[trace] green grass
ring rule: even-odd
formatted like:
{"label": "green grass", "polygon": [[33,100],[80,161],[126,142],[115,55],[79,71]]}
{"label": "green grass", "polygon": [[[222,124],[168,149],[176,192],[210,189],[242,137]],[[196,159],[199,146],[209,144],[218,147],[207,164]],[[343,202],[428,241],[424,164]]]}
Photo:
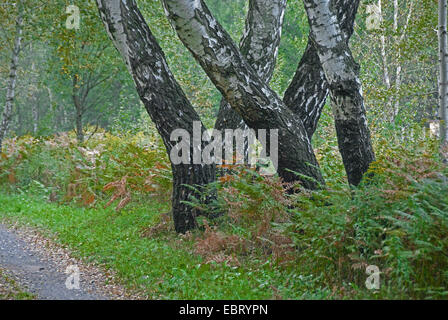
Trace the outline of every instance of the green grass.
{"label": "green grass", "polygon": [[36,299],[36,296],[24,290],[17,284],[15,280],[10,277],[0,268],[0,300],[31,300]]}
{"label": "green grass", "polygon": [[201,257],[193,253],[193,240],[183,240],[172,231],[151,238],[141,237],[142,230],[158,222],[161,213],[168,211],[167,205],[154,202],[148,203],[146,207],[128,207],[118,213],[111,209],[94,208],[90,209],[59,205],[25,195],[8,195],[0,193],[0,220],[18,222],[36,227],[57,241],[68,246],[80,257],[103,264],[106,267],[116,271],[120,281],[129,288],[142,291],[148,298],[161,299],[270,299],[277,297],[288,299],[319,299],[328,297],[332,293],[328,289],[314,288],[315,279],[300,275],[300,268],[288,269],[280,268],[265,259],[253,257],[239,267],[231,267],[224,264],[205,264]]}

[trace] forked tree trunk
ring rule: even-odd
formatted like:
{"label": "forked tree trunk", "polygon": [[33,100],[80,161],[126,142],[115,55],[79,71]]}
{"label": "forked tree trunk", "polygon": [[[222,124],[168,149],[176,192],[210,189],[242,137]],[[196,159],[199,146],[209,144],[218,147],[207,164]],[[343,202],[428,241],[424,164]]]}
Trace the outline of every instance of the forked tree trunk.
{"label": "forked tree trunk", "polygon": [[14,45],[12,52],[10,67],[9,77],[7,89],[5,106],[4,108],[0,125],[0,154],[2,151],[2,144],[8,130],[12,116],[12,113],[15,96],[15,92],[17,79],[17,72],[19,56],[21,50],[23,27],[23,20],[22,11],[23,9],[20,1],[19,0],[18,9],[18,16],[16,20],[16,31]]}
{"label": "forked tree trunk", "polygon": [[[241,53],[257,74],[266,84],[269,84],[274,72],[281,38],[283,20],[286,7],[286,0],[249,0],[249,7],[246,20],[244,33],[240,43],[240,49]],[[215,124],[215,129],[221,131],[223,135],[222,138],[225,142],[225,130],[229,129],[233,130],[238,129],[245,130],[249,129],[243,119],[231,106],[223,97]],[[237,146],[234,141],[233,148],[234,152],[241,151],[247,164],[249,160],[249,144],[246,140],[242,150],[237,150]],[[229,171],[225,169],[217,171],[219,175]]]}
{"label": "forked tree trunk", "polygon": [[[280,44],[284,14],[286,7],[286,0],[249,0],[249,7],[245,25],[245,30],[240,43],[240,51],[246,60],[257,73],[261,80],[268,84],[272,78],[278,54],[278,49]],[[233,109],[223,97],[220,107],[215,126],[216,130],[246,128],[243,118]]]}
{"label": "forked tree trunk", "polygon": [[[172,74],[166,62],[165,56],[140,12],[134,0],[96,0],[103,21],[110,37],[123,58],[136,85],[139,95],[164,142],[169,155],[178,142],[170,140],[172,132],[177,129],[182,129],[192,137],[193,133],[193,122],[201,120]],[[199,194],[186,185],[195,185],[200,189],[215,180],[215,165],[193,164],[193,143],[190,147],[189,164],[177,164],[171,163],[173,175],[173,189],[172,206],[174,222],[176,231],[183,233],[197,226],[195,218],[201,213],[184,202],[192,200],[193,196],[197,197]],[[204,133],[205,129],[201,122],[200,132]],[[205,147],[203,142],[201,148]]]}
{"label": "forked tree trunk", "polygon": [[359,67],[354,60],[343,32],[334,13],[335,8],[331,7],[330,0],[304,0],[311,31],[311,36],[316,45],[319,58],[327,80],[329,84],[339,148],[347,174],[349,183],[353,185],[358,185],[369,167],[370,163],[375,160],[368,127],[359,73]]}
{"label": "forked tree trunk", "polygon": [[306,131],[300,119],[288,108],[284,104],[275,92],[258,76],[256,71],[244,58],[241,53],[228,34],[213,16],[202,0],[193,1],[185,0],[163,0],[166,11],[181,40],[200,64],[211,80],[223,96],[251,129],[278,129],[278,174],[287,182],[300,180],[306,188],[314,189],[324,182],[315,157]]}

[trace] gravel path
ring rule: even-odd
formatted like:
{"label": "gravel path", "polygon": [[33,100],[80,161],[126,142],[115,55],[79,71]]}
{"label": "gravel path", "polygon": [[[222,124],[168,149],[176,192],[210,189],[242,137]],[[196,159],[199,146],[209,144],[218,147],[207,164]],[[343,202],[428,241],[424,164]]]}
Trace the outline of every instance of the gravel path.
{"label": "gravel path", "polygon": [[[72,257],[68,250],[57,245],[34,230],[21,228],[17,229],[0,224],[0,267],[17,280],[21,287],[25,287],[27,291],[36,295],[38,299],[45,300],[92,300],[125,299],[136,298],[126,294],[124,289],[119,286],[112,284],[111,275],[105,275],[103,271],[93,265],[87,265]],[[71,275],[64,273],[70,265],[77,267],[80,271],[79,282],[79,289],[68,289],[66,285],[67,278]]]}

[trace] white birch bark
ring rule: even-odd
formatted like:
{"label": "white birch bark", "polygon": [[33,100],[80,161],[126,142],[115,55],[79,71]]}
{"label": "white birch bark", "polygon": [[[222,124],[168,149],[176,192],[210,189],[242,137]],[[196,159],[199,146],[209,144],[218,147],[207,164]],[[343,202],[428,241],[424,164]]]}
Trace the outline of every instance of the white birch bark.
{"label": "white birch bark", "polygon": [[[283,20],[286,7],[286,0],[249,0],[249,7],[246,19],[244,34],[240,42],[240,49],[241,53],[247,61],[255,70],[260,79],[269,84],[274,72],[276,62],[281,38]],[[220,130],[223,134],[223,141],[225,141],[225,130],[232,129],[250,130],[243,119],[231,106],[223,97],[215,124],[215,129]],[[249,160],[249,144],[246,140],[242,150],[238,150],[237,145],[233,145],[234,152],[242,152],[242,155],[236,154],[238,158],[243,157],[248,164]],[[219,174],[224,174],[231,171],[225,170],[218,170]]]}
{"label": "white birch bark", "polygon": [[[199,134],[202,135],[206,130],[197,114],[168,67],[164,54],[150,30],[136,4],[135,0],[97,0],[97,4],[100,14],[109,36],[125,62],[134,81],[140,97],[164,142],[168,155],[177,145],[177,141],[171,141],[171,134],[176,130],[184,130],[190,137],[194,137],[195,123],[199,125]],[[190,142],[187,163],[176,164],[172,161],[173,180],[172,213],[176,231],[183,233],[196,227],[196,218],[201,212],[185,202],[192,201],[193,196],[198,198],[202,195],[188,186],[194,186],[200,190],[206,185],[215,180],[215,164],[196,164],[194,157],[200,147],[203,150],[206,145],[199,140],[199,147]],[[207,202],[214,195],[212,195],[203,201]]]}
{"label": "white birch bark", "polygon": [[[281,37],[283,21],[286,6],[286,0],[249,0],[249,8],[246,20],[244,33],[240,43],[240,49],[241,53],[247,61],[257,73],[260,78],[268,84],[271,79],[275,68]],[[237,112],[233,110],[229,103],[223,99],[221,103],[215,126],[216,130],[233,129],[247,129],[243,119]]]}
{"label": "white birch bark", "polygon": [[375,159],[368,129],[366,114],[359,75],[359,67],[354,60],[338,21],[330,5],[330,0],[304,0],[311,31],[311,35],[315,42],[321,64],[330,87],[332,101],[333,113],[335,120],[340,152],[342,156],[349,183],[355,185],[359,184],[364,174],[368,169],[371,162]]}
{"label": "white birch bark", "polygon": [[31,65],[31,72],[32,70],[31,79],[32,83],[31,84],[31,107],[33,122],[33,134],[36,135],[38,130],[39,112],[39,105],[38,88],[37,83],[38,79],[37,78],[35,62],[33,61]]}
{"label": "white birch bark", "polygon": [[[306,49],[300,61],[294,77],[284,95],[283,101],[302,121],[307,131],[308,135],[311,139],[317,127],[321,114],[329,93],[329,86],[322,68],[313,39],[309,35]],[[354,31],[354,26],[356,14],[359,6],[359,0],[331,0],[331,4],[337,12],[337,17],[347,42],[348,43]]]}
{"label": "white birch bark", "polygon": [[16,93],[17,73],[18,66],[19,56],[21,50],[23,35],[23,9],[21,4],[19,1],[18,8],[18,15],[16,20],[15,37],[14,46],[12,52],[7,90],[5,106],[2,115],[0,126],[0,154],[2,151],[2,144],[8,130],[12,116],[13,105]]}
{"label": "white birch bark", "polygon": [[448,136],[448,91],[448,64],[447,25],[447,0],[439,0],[439,26],[438,33],[439,37],[440,59],[440,82],[439,86],[440,94],[440,118],[441,122],[440,127],[440,136],[442,144],[444,145],[448,144],[447,140]]}
{"label": "white birch bark", "polygon": [[[397,64],[395,78],[395,104],[394,104],[392,121],[394,121],[398,114],[400,110],[400,98],[401,94],[400,94],[402,79],[402,70],[401,57],[402,59],[401,50],[401,45],[405,39],[407,30],[413,13],[413,4],[414,6],[413,0],[411,0],[409,6],[408,12],[403,28],[402,32],[398,39],[397,47]],[[398,0],[394,0],[394,31],[397,35],[398,31],[399,15],[399,11]]]}
{"label": "white birch bark", "polygon": [[[386,38],[384,32],[382,32],[380,37],[381,47],[381,53],[383,72],[383,77],[384,83],[388,91],[390,90],[391,86],[391,82],[389,72],[387,56],[386,42]],[[378,0],[378,6],[381,24],[383,24],[384,18],[383,19],[382,6],[382,1]]]}
{"label": "white birch bark", "polygon": [[[213,16],[202,0],[163,0],[164,5],[168,16],[180,39],[189,50],[227,101],[240,115],[251,129],[279,129],[278,150],[278,173],[286,181],[295,181],[300,180],[305,187],[314,188],[324,182],[309,139],[303,124],[290,109],[286,107],[278,96],[257,74],[243,56],[228,34]],[[291,171],[297,172],[312,179],[299,177]]]}

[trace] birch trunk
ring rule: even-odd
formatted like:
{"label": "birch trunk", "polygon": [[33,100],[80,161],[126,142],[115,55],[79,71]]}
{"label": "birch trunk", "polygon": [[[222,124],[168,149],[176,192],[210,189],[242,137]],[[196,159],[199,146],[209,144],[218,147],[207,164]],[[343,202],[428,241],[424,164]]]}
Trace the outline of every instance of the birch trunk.
{"label": "birch trunk", "polygon": [[18,16],[16,20],[16,32],[13,50],[12,49],[12,54],[10,66],[9,78],[6,96],[6,100],[4,110],[2,116],[2,120],[0,124],[0,154],[2,151],[2,144],[8,130],[12,116],[12,112],[15,96],[16,85],[17,79],[17,72],[19,56],[21,49],[22,42],[23,24],[23,9],[21,4],[19,1],[18,8]]}
{"label": "birch trunk", "polygon": [[[246,61],[228,34],[213,16],[202,0],[163,0],[167,14],[180,39],[200,64],[211,80],[223,96],[251,129],[278,129],[278,174],[287,182],[300,180],[305,187],[312,189],[323,183],[323,179],[306,131],[300,119],[290,110],[284,104],[275,92],[257,75],[257,71]],[[296,173],[301,174],[300,179]]]}
{"label": "birch trunk", "polygon": [[[401,72],[402,68],[400,62],[401,56],[401,52],[400,43],[398,43],[397,54],[397,64],[395,78],[395,101],[393,109],[393,113],[392,122],[395,122],[395,120],[399,112],[400,99],[401,79]],[[394,0],[393,2],[394,10],[394,21],[393,26],[394,34],[397,34],[398,30],[399,8],[398,0]]]}
{"label": "birch trunk", "polygon": [[370,138],[370,133],[368,128],[361,84],[359,77],[359,67],[354,60],[345,38],[329,0],[304,0],[311,31],[311,36],[316,45],[319,58],[327,80],[329,84],[335,121],[339,147],[347,174],[349,183],[353,185],[358,185],[371,162],[375,160]]}
{"label": "birch trunk", "polygon": [[[400,93],[402,81],[402,68],[401,61],[402,57],[401,52],[401,46],[406,36],[406,33],[412,17],[413,11],[414,2],[411,0],[409,5],[409,9],[404,26],[403,27],[403,31],[398,40],[397,59],[397,63],[395,84],[395,88],[396,94],[395,98],[394,115],[393,122],[400,111],[400,99],[401,101]],[[394,30],[396,34],[398,31],[398,14],[399,8],[397,0],[395,0],[394,5],[394,20],[395,18],[394,26]]]}
{"label": "birch trunk", "polygon": [[447,145],[448,131],[448,109],[448,67],[447,62],[448,64],[447,27],[447,0],[439,0],[439,31],[440,63],[440,86],[439,84],[440,92],[440,118],[441,122],[440,127],[440,133],[442,145]]}
{"label": "birch trunk", "polygon": [[[401,87],[401,67],[400,63],[401,53],[400,44],[398,43],[397,53],[397,57],[396,62],[397,64],[395,76],[395,101],[392,109],[392,113],[391,122],[394,123],[399,111],[399,106],[400,102],[399,91]],[[397,34],[398,30],[399,9],[398,0],[393,0],[393,30],[395,35]],[[388,88],[390,88],[390,83]]]}
{"label": "birch trunk", "polygon": [[[280,44],[283,21],[286,5],[286,0],[249,0],[249,7],[246,19],[244,34],[240,42],[240,50],[245,59],[255,70],[260,78],[268,85],[273,75],[278,54],[278,49]],[[244,131],[249,129],[243,119],[231,106],[224,98],[222,98],[218,115],[215,125],[215,130],[220,130],[223,134],[222,140],[225,141],[225,129],[240,129]],[[246,140],[241,155],[245,158],[245,163],[249,163],[249,144]],[[224,169],[219,169],[217,175],[222,175],[231,171]],[[237,144],[233,143],[234,154],[238,152]]]}
{"label": "birch trunk", "polygon": [[[294,77],[284,95],[283,101],[290,109],[300,117],[307,131],[309,138],[311,139],[315,131],[329,93],[329,87],[324,72],[320,63],[316,47],[311,37],[309,37],[306,49],[301,59]],[[333,0],[331,3],[337,13],[339,23],[348,43],[353,33],[356,14],[359,6],[360,0]]]}
{"label": "birch trunk", "polygon": [[[240,49],[241,53],[247,61],[257,73],[261,80],[268,84],[272,78],[278,53],[278,48],[280,43],[283,20],[286,7],[286,0],[249,0],[249,8],[245,26],[245,31],[240,43]],[[247,128],[243,119],[237,112],[233,110],[229,103],[223,97],[214,129],[223,131],[225,129],[235,129],[239,128],[243,129]]]}
{"label": "birch trunk", "polygon": [[39,113],[39,98],[37,93],[34,93],[33,97],[32,106],[33,127],[33,135],[36,135],[38,131]]}
{"label": "birch trunk", "polygon": [[[178,142],[170,140],[172,132],[177,129],[183,129],[193,137],[193,121],[201,123],[200,132],[204,133],[205,129],[198,116],[168,67],[164,54],[143,18],[134,0],[97,0],[99,11],[109,36],[124,60],[134,80],[139,95],[164,142],[169,155]],[[185,185],[195,185],[200,189],[209,183],[215,180],[215,165],[192,164],[194,151],[191,143],[189,159],[190,164],[177,164],[171,163],[173,174],[172,212],[176,231],[183,233],[196,227],[196,216],[200,214],[199,210],[193,208],[184,202],[200,194]],[[202,148],[206,147],[202,143]]]}
{"label": "birch trunk", "polygon": [[36,135],[38,130],[39,114],[39,95],[37,81],[38,83],[38,75],[36,72],[36,68],[34,60],[31,65],[31,78],[32,82],[31,87],[32,88],[30,93],[31,95],[31,104],[33,123],[33,135]]}
{"label": "birch trunk", "polygon": [[[381,55],[383,71],[383,80],[386,87],[388,91],[390,90],[391,86],[391,82],[389,72],[389,68],[387,58],[387,51],[386,38],[384,34],[384,32],[382,32],[380,37],[381,47]],[[378,6],[380,17],[380,21],[382,25],[383,22],[382,5],[382,1],[378,0]]]}
{"label": "birch trunk", "polygon": [[75,109],[75,127],[77,139],[77,142],[81,145],[84,141],[84,135],[82,119],[84,112],[84,105],[83,100],[80,96],[79,89],[79,85],[78,76],[74,75],[72,79],[72,98]]}

